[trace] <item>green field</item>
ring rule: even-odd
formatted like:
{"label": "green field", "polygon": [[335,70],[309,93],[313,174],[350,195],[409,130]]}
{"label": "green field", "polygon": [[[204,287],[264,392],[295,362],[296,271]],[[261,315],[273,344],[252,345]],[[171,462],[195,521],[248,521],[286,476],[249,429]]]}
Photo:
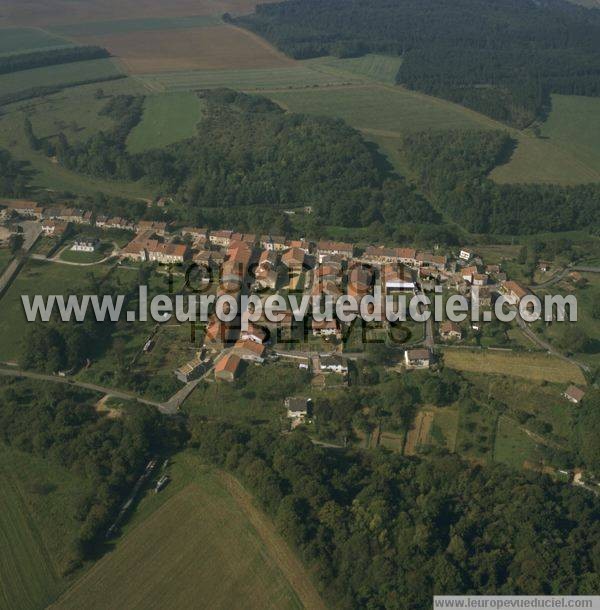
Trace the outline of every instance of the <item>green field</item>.
{"label": "green field", "polygon": [[196,133],[196,126],[202,115],[203,103],[195,93],[191,92],[178,93],[148,96],[145,101],[142,121],[133,129],[128,138],[127,143],[128,150],[132,153],[137,153],[166,146],[190,137]]}
{"label": "green field", "polygon": [[56,94],[10,105],[4,108],[5,113],[0,116],[0,147],[6,148],[19,160],[29,161],[34,172],[33,185],[37,187],[92,194],[99,191],[118,196],[125,196],[145,198],[151,197],[151,190],[140,183],[130,183],[116,182],[83,176],[58,165],[41,152],[33,151],[29,146],[24,135],[23,126],[25,116],[30,118],[36,135],[42,138],[55,135],[62,131],[71,142],[85,139],[102,129],[110,129],[114,122],[97,114],[107,102],[107,98],[97,99],[96,92],[101,88],[106,96],[122,94],[139,94],[145,91],[142,85],[133,79],[127,78],[71,88]]}
{"label": "green field", "polygon": [[50,464],[45,460],[0,445],[0,482],[2,489],[0,496],[0,538],[1,542],[0,563],[0,608],[26,610],[35,610],[45,607],[55,599],[66,586],[67,581],[60,575],[66,564],[69,545],[75,537],[80,524],[75,518],[77,503],[88,490],[87,484],[64,469]]}
{"label": "green field", "polygon": [[219,25],[223,23],[220,17],[216,15],[198,15],[200,16],[180,17],[148,18],[144,19],[123,19],[107,21],[95,21],[78,23],[61,26],[54,26],[50,29],[57,34],[72,37],[97,36],[126,33],[130,32],[175,29],[206,27]]}
{"label": "green field", "polygon": [[304,64],[309,65],[312,69],[332,74],[346,75],[351,77],[362,76],[369,80],[373,80],[392,85],[396,83],[396,77],[402,63],[402,58],[398,56],[389,56],[373,54],[368,54],[364,56],[353,58],[343,58],[325,57],[305,61]]}
{"label": "green field", "polygon": [[2,248],[0,251],[0,275],[11,261],[13,257],[10,251],[6,248]]}
{"label": "green field", "polygon": [[75,62],[38,68],[0,75],[0,91],[2,95],[15,93],[37,87],[45,87],[96,80],[109,79],[122,74],[120,69],[112,59],[98,59],[87,61]]}
{"label": "green field", "polygon": [[96,266],[90,268],[64,265],[41,261],[29,260],[15,279],[8,290],[0,300],[0,335],[3,339],[0,343],[0,361],[8,361],[18,359],[21,353],[22,338],[28,326],[23,309],[21,298],[21,294],[36,295],[63,294],[65,286],[72,287],[84,283],[89,275],[102,276],[106,274],[110,268],[104,265]]}
{"label": "green field", "polygon": [[274,68],[203,70],[139,75],[137,78],[156,91],[187,91],[205,88],[213,88],[226,87],[248,91],[274,89],[298,89],[319,86],[339,85],[353,82],[357,83],[362,82],[363,78],[326,73],[313,70],[305,66],[300,65],[287,67]]}
{"label": "green field", "polygon": [[104,557],[69,590],[53,607],[58,609],[79,608],[121,608],[150,610],[154,608],[186,608],[199,607],[217,609],[240,608],[323,608],[305,571],[273,529],[271,522],[254,506],[251,498],[231,477],[201,464],[193,453],[187,452],[174,456],[168,469],[173,482],[159,495],[149,492],[141,502],[112,552]]}
{"label": "green field", "polygon": [[498,422],[494,447],[494,460],[505,463],[513,467],[518,469],[522,468],[525,461],[535,462],[540,456],[535,441],[513,420],[500,415]]}
{"label": "green field", "polygon": [[0,31],[0,55],[23,52],[62,46],[67,46],[72,44],[64,38],[54,35],[40,29],[34,28],[2,28]]}
{"label": "green field", "polygon": [[504,183],[517,182],[542,182],[566,184],[574,184],[600,181],[600,99],[580,96],[552,95],[552,109],[548,118],[541,126],[541,139],[525,134],[520,137],[518,146],[509,163],[497,168],[491,173],[495,181]]}

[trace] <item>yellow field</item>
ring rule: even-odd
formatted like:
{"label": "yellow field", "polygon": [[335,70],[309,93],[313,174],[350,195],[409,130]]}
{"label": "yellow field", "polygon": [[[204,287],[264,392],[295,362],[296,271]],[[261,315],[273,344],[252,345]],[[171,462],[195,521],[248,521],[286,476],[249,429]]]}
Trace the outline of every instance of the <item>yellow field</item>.
{"label": "yellow field", "polygon": [[572,383],[585,384],[586,380],[581,371],[578,367],[556,357],[541,353],[524,353],[486,350],[474,351],[457,349],[453,350],[444,350],[444,361],[447,366],[460,370],[472,372],[513,376],[559,383]]}
{"label": "yellow field", "polygon": [[[140,517],[117,543],[115,550],[103,558],[87,573],[55,604],[54,608],[124,608],[131,609],[200,608],[324,608],[319,596],[299,561],[276,533],[271,522],[254,506],[251,498],[237,482],[226,474],[201,466],[190,453],[175,457],[173,481],[162,494],[156,495],[151,492],[136,512]],[[181,461],[189,477],[182,476]],[[186,479],[182,484],[178,480],[180,475]]]}

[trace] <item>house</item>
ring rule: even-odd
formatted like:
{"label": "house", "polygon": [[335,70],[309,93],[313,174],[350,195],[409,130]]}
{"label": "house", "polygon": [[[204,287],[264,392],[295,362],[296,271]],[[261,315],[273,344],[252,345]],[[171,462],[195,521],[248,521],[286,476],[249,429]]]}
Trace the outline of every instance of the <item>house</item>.
{"label": "house", "polygon": [[381,278],[386,295],[393,292],[398,292],[415,291],[416,285],[411,274],[410,270],[404,267],[398,267],[390,265],[386,265],[382,271]]}
{"label": "house", "polygon": [[[106,229],[114,229],[132,231],[136,231],[136,225],[131,221],[127,219],[119,217],[109,218],[102,226]],[[96,226],[100,226],[102,225],[98,225],[98,221]]]}
{"label": "house", "polygon": [[137,261],[142,261],[146,260],[145,241],[137,239],[133,240],[123,248],[121,249],[119,254],[122,258]]}
{"label": "house", "polygon": [[229,247],[231,239],[232,231],[226,230],[221,230],[217,231],[211,231],[209,235],[209,242],[214,245],[225,248]]}
{"label": "house", "polygon": [[322,262],[323,258],[328,255],[339,255],[343,258],[348,259],[352,258],[354,253],[354,245],[348,243],[323,240],[317,243],[317,254],[319,258],[319,262]]}
{"label": "house", "polygon": [[174,371],[176,378],[183,383],[187,383],[200,377],[206,368],[206,362],[202,361],[198,356],[192,360],[186,363]]}
{"label": "house", "polygon": [[502,291],[505,296],[507,301],[512,305],[518,305],[521,300],[530,293],[528,289],[519,283],[515,281],[510,280],[506,281],[502,284]]}
{"label": "house", "polygon": [[472,277],[472,284],[475,286],[484,286],[487,284],[488,280],[488,276],[484,274],[479,273],[475,273]]}
{"label": "house", "polygon": [[165,222],[161,222],[140,220],[134,228],[137,233],[151,232],[163,238],[167,232],[168,224]]}
{"label": "house", "polygon": [[347,291],[348,295],[353,297],[359,300],[363,297],[370,293],[372,281],[372,274],[370,270],[361,266],[356,266],[350,270],[348,280]]}
{"label": "house", "polygon": [[292,419],[301,419],[303,422],[306,417],[312,416],[312,402],[311,398],[295,397],[287,397],[284,402],[287,413],[287,418]]}
{"label": "house", "polygon": [[461,272],[461,276],[464,281],[471,283],[473,283],[474,276],[478,274],[478,268],[475,266],[469,266],[463,268]]}
{"label": "house", "polygon": [[99,243],[98,239],[80,239],[75,241],[70,249],[71,251],[86,252],[95,252],[98,247]]}
{"label": "house", "polygon": [[226,323],[222,322],[215,317],[211,318],[207,326],[204,338],[204,344],[208,346],[222,347],[230,341],[230,328]]}
{"label": "house", "polygon": [[320,321],[314,320],[312,322],[312,332],[313,336],[330,337],[334,336],[339,338],[341,336],[341,332],[338,320],[324,320]]}
{"label": "house", "polygon": [[268,336],[266,331],[261,327],[249,322],[246,329],[241,331],[240,338],[245,341],[252,341],[256,343],[263,344],[267,340]]}
{"label": "house", "polygon": [[22,216],[26,216],[41,219],[44,211],[36,202],[28,200],[16,199],[5,199],[0,201],[0,205],[4,206],[10,210]]}
{"label": "house", "polygon": [[236,354],[230,353],[219,360],[215,366],[215,379],[222,381],[233,382],[239,374],[241,366],[241,359]]}
{"label": "house", "polygon": [[469,250],[464,249],[460,251],[459,255],[459,259],[464,261],[466,262],[470,261],[473,257],[473,253]]}
{"label": "house", "polygon": [[445,256],[434,255],[428,252],[419,252],[416,256],[416,266],[428,266],[433,267],[439,270],[444,270],[446,266],[447,260]]}
{"label": "house", "polygon": [[204,228],[185,227],[181,229],[181,233],[182,237],[190,236],[194,243],[205,243],[208,239],[208,229]]}
{"label": "house", "polygon": [[286,248],[294,248],[302,250],[306,254],[310,254],[312,247],[312,245],[310,241],[303,239],[298,240],[290,240],[286,242]]}
{"label": "house", "polygon": [[44,235],[50,237],[59,237],[63,235],[67,230],[69,226],[69,223],[61,221],[53,220],[43,220],[42,223],[42,230]]}
{"label": "house", "polygon": [[183,263],[188,256],[189,251],[187,245],[183,244],[166,243],[162,243],[154,239],[146,241],[145,248],[147,255],[147,260],[154,262],[158,262],[162,264],[174,264]]}
{"label": "house", "polygon": [[299,248],[291,248],[283,254],[281,260],[282,264],[286,266],[288,269],[296,271],[302,271],[305,259],[305,251]]}
{"label": "house", "polygon": [[439,332],[440,336],[443,340],[460,340],[462,337],[462,332],[460,327],[456,322],[447,321],[440,324]]}
{"label": "house", "polygon": [[321,372],[333,372],[338,374],[345,375],[348,373],[348,367],[344,359],[340,356],[336,354],[327,354],[320,357],[320,368]]}
{"label": "house", "polygon": [[539,260],[538,263],[538,269],[544,273],[550,271],[552,265],[550,261],[544,260]]}
{"label": "house", "polygon": [[282,251],[287,248],[286,243],[285,237],[281,236],[263,235],[260,238],[260,244],[262,249],[272,251]]}
{"label": "house", "polygon": [[279,275],[275,269],[271,269],[262,267],[258,267],[255,272],[255,284],[258,289],[269,289],[274,290],[276,289]]}
{"label": "house", "polygon": [[411,349],[405,351],[404,358],[406,368],[414,369],[429,368],[431,361],[431,355],[429,350],[425,348],[419,349]]}
{"label": "house", "polygon": [[268,268],[273,269],[277,266],[278,260],[278,255],[275,251],[269,250],[264,250],[261,254],[258,261],[258,266],[262,268]]}
{"label": "house", "polygon": [[579,404],[583,399],[585,395],[585,391],[576,386],[572,385],[567,388],[563,394],[564,397],[572,403]]}
{"label": "house", "polygon": [[258,343],[251,340],[239,339],[234,346],[234,351],[238,356],[244,360],[260,363],[264,362],[265,347],[262,343]]}

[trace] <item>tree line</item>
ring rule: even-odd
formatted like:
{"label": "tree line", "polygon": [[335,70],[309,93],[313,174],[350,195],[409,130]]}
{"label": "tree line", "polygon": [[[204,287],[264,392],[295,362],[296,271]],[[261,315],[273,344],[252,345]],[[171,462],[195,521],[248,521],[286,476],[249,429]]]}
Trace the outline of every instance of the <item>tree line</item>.
{"label": "tree line", "polygon": [[28,190],[28,181],[31,173],[27,163],[15,160],[8,150],[0,148],[0,196],[21,198],[25,196]]}
{"label": "tree line", "polygon": [[7,55],[0,57],[0,74],[5,74],[47,66],[77,62],[105,58],[110,56],[109,52],[104,48],[96,46],[71,46],[67,47]]}
{"label": "tree line", "polygon": [[254,14],[233,19],[234,23],[250,29],[265,37],[291,56],[300,59],[328,55],[350,57],[373,53],[400,55],[404,58],[397,77],[398,82],[412,88],[455,101],[522,129],[545,111],[550,93],[600,96],[600,11],[586,9],[562,0],[460,0],[450,3],[440,0],[334,0],[325,3],[318,0],[291,0],[287,2],[259,5]]}

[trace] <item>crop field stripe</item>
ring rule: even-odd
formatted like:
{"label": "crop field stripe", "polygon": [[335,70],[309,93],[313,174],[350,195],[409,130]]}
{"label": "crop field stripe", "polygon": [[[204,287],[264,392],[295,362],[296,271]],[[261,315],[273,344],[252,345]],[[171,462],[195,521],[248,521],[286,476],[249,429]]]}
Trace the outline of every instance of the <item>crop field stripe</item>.
{"label": "crop field stripe", "polygon": [[0,56],[8,55],[47,49],[72,46],[69,40],[60,36],[55,35],[39,28],[26,28],[0,28]]}

